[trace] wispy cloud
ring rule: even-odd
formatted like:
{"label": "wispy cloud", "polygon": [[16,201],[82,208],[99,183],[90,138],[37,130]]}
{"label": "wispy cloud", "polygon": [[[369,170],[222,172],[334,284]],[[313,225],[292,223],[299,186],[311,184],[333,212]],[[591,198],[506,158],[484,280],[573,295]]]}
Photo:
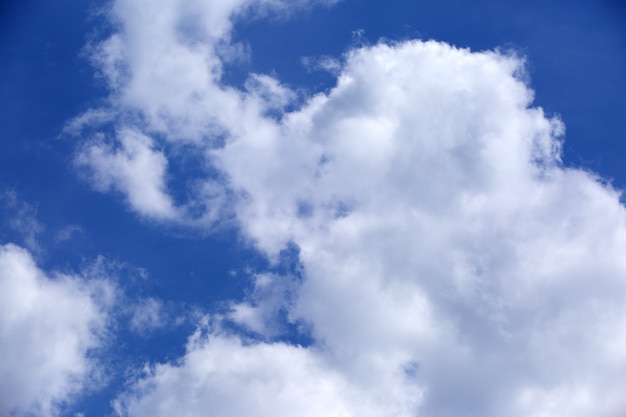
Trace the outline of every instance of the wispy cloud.
{"label": "wispy cloud", "polygon": [[21,200],[16,191],[10,190],[0,194],[0,201],[1,207],[5,213],[3,221],[4,225],[13,230],[17,235],[22,243],[33,252],[38,253],[42,250],[39,242],[40,234],[44,231],[44,226],[37,220],[37,207]]}
{"label": "wispy cloud", "polygon": [[140,334],[146,334],[154,330],[164,327],[167,323],[167,318],[162,301],[152,298],[144,298],[133,303],[132,312],[130,323],[130,328],[134,331]]}

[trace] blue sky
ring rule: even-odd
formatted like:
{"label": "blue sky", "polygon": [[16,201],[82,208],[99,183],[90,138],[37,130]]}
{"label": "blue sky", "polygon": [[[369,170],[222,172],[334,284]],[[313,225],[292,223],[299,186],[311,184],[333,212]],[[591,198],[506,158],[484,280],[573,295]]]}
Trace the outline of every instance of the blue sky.
{"label": "blue sky", "polygon": [[14,416],[162,416],[168,415],[265,416],[500,416],[558,415],[618,417],[626,411],[621,394],[626,386],[626,309],[622,306],[626,290],[626,214],[621,193],[626,181],[622,160],[626,145],[626,10],[619,1],[526,2],[394,1],[344,0],[340,1],[184,0],[85,2],[66,0],[43,5],[29,1],[0,6],[0,137],[3,145],[0,155],[0,351],[0,414]]}

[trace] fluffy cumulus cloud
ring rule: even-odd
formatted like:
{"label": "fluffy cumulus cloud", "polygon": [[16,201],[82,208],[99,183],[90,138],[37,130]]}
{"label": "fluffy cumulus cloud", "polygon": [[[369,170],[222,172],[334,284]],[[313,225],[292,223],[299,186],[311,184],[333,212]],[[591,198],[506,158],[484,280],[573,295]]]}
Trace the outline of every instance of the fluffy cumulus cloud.
{"label": "fluffy cumulus cloud", "polygon": [[86,282],[77,277],[62,275],[51,277],[39,269],[28,251],[13,245],[0,246],[0,352],[0,416],[25,416],[36,415],[46,417],[57,415],[59,407],[87,388],[97,386],[100,375],[91,353],[102,344],[107,321],[107,307],[111,300],[111,287],[104,281],[98,280]]}
{"label": "fluffy cumulus cloud", "polygon": [[[121,30],[95,49],[95,61],[109,78],[113,92],[109,112],[116,112],[121,123],[170,144],[191,144],[221,177],[201,179],[233,197],[231,203],[243,235],[270,258],[277,260],[285,248],[298,247],[301,277],[259,275],[249,299],[234,303],[228,319],[259,334],[264,343],[221,330],[202,330],[190,339],[185,356],[179,362],[154,365],[115,404],[120,416],[214,415],[263,416],[299,415],[334,416],[587,416],[618,417],[626,413],[626,304],[626,214],[618,192],[588,172],[563,166],[559,157],[564,125],[532,104],[534,95],[525,82],[523,59],[498,52],[475,52],[432,41],[412,41],[359,48],[348,52],[339,66],[337,84],[330,92],[309,97],[297,111],[280,112],[294,94],[266,75],[252,75],[244,91],[220,85],[220,72],[233,15],[252,6],[251,2],[158,1],[147,4],[119,0],[113,8]],[[120,151],[92,147],[80,157],[97,175],[100,161],[129,168],[98,181],[126,193],[133,208],[143,214],[167,221],[174,206],[164,184],[167,155],[143,138],[136,154],[122,139]],[[280,319],[307,331],[313,342],[307,348],[275,340]],[[199,208],[212,206],[204,192],[192,196]],[[278,110],[281,117],[265,116]]]}
{"label": "fluffy cumulus cloud", "polygon": [[366,397],[347,382],[341,374],[334,370],[313,350],[281,343],[268,344],[264,343],[245,344],[238,338],[220,334],[203,335],[200,331],[191,337],[182,363],[176,365],[164,364],[145,369],[146,376],[135,384],[129,393],[116,401],[115,407],[119,414],[131,416],[160,416],[175,414],[192,416],[209,414],[221,417],[236,416],[354,416],[400,415],[399,410],[388,409],[388,404]]}

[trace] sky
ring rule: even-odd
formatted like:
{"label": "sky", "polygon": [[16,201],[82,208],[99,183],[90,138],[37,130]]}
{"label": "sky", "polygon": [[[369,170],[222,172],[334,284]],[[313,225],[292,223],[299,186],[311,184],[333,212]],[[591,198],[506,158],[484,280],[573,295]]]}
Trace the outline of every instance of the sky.
{"label": "sky", "polygon": [[626,210],[624,206],[626,133],[626,8],[621,1],[600,1],[318,0],[63,0],[7,2],[0,4],[0,406],[0,417],[322,416],[418,417],[624,417],[626,411]]}

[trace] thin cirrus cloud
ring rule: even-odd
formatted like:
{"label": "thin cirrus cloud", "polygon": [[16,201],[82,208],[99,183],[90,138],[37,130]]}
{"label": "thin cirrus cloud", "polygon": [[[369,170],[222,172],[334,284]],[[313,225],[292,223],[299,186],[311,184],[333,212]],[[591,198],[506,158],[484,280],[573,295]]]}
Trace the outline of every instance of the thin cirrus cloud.
{"label": "thin cirrus cloud", "polygon": [[[336,416],[536,416],[551,415],[619,417],[625,412],[626,336],[626,281],[626,216],[619,193],[586,171],[564,167],[559,158],[565,126],[533,105],[533,93],[525,82],[523,58],[499,52],[474,52],[433,41],[385,43],[354,49],[344,55],[333,90],[310,97],[298,109],[270,117],[295,95],[268,75],[252,75],[245,91],[221,85],[221,51],[228,42],[233,16],[274,3],[174,1],[133,2],[118,0],[111,9],[120,30],[92,48],[94,62],[111,83],[110,112],[117,114],[119,132],[117,149],[90,145],[77,155],[78,164],[91,170],[96,188],[122,191],[133,211],[155,219],[195,224],[182,206],[212,207],[205,193],[191,194],[190,201],[177,206],[167,189],[167,163],[177,156],[157,149],[157,142],[189,145],[224,177],[198,179],[234,197],[225,203],[235,215],[243,235],[273,261],[289,246],[297,246],[302,278],[286,275],[257,280],[249,298],[233,304],[227,319],[209,318],[190,339],[185,354],[179,361],[154,365],[114,402],[117,414],[132,417],[185,415],[250,416],[313,415]],[[313,339],[308,347],[276,339],[279,320],[296,325]],[[260,336],[252,341],[219,322],[232,321]]]}
{"label": "thin cirrus cloud", "polygon": [[4,416],[38,415],[44,417],[57,416],[60,407],[88,389],[95,389],[102,385],[103,370],[93,354],[105,344],[109,318],[114,289],[108,281],[101,279],[86,280],[82,278],[58,274],[50,277],[38,267],[28,250],[8,244],[0,247],[0,351],[0,414]]}

